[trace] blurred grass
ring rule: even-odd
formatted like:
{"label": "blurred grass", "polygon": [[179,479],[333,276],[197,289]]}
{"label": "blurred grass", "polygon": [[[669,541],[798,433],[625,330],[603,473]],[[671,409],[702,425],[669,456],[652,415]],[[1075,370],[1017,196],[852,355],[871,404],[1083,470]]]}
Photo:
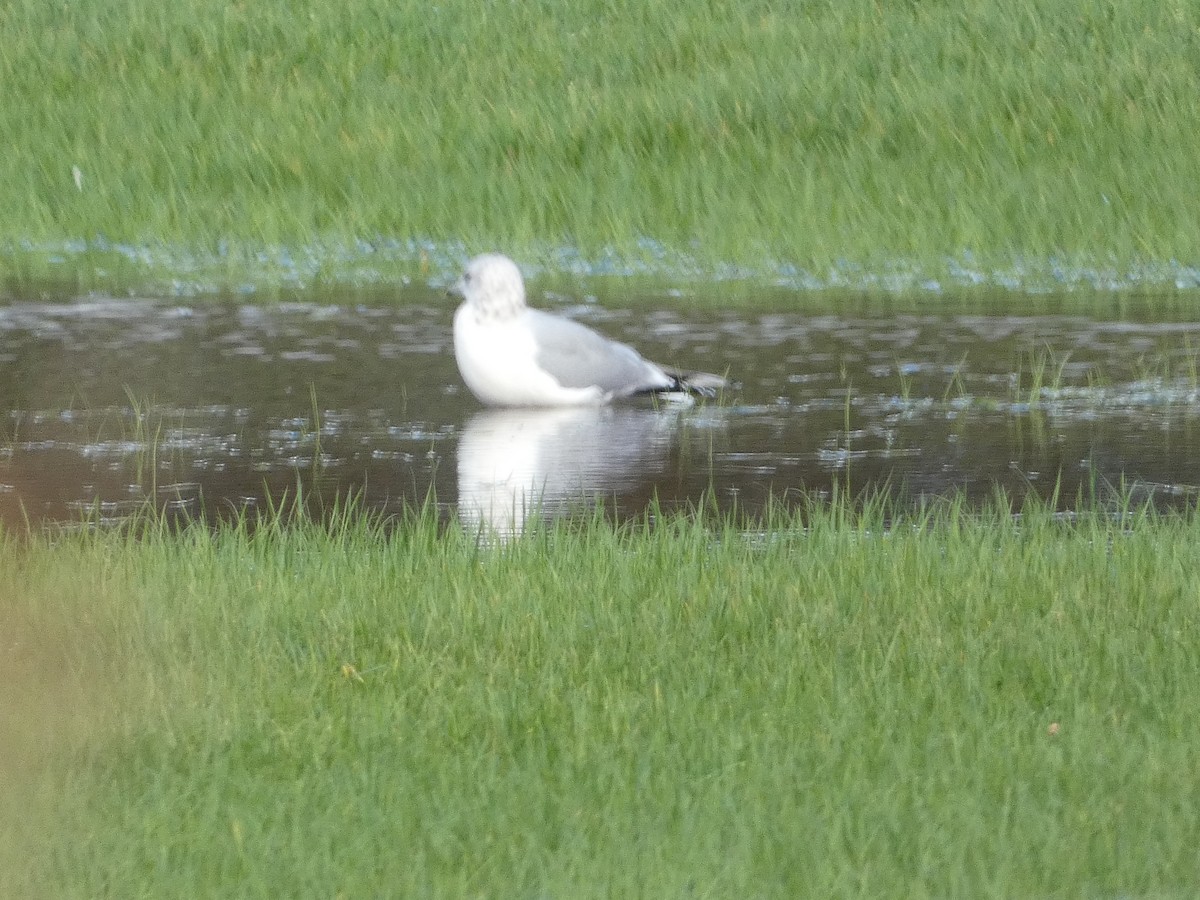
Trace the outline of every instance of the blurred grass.
{"label": "blurred grass", "polygon": [[615,2],[410,4],[369,0],[239,3],[94,0],[84,5],[15,0],[0,7],[1,193],[6,199],[0,266],[19,270],[22,244],[93,239],[240,254],[240,269],[254,269],[254,248],[312,248],[367,239],[422,240],[439,247],[498,248],[529,260],[566,245],[590,256],[610,249],[629,259],[682,250],[704,263],[793,265],[818,274],[847,263],[876,271],[900,260],[939,275],[950,256],[991,268],[1195,263],[1200,211],[1192,200],[1200,175],[1200,8],[1192,2],[1009,0],[997,3],[823,2],[788,10],[767,2],[669,7]]}
{"label": "blurred grass", "polygon": [[24,774],[0,789],[0,892],[6,896],[465,896],[871,895],[888,896],[1193,895],[1200,886],[1200,788],[1196,783],[1200,690],[1197,518],[1087,513],[1069,523],[1035,507],[1014,521],[1002,506],[976,515],[955,504],[885,525],[885,509],[837,503],[770,515],[761,533],[677,516],[644,531],[596,521],[557,526],[502,548],[479,548],[470,536],[421,516],[388,533],[349,517],[342,524],[127,535],[101,533],[0,540],[0,614],[6,648],[6,693],[44,714],[7,718],[0,748],[19,748]]}

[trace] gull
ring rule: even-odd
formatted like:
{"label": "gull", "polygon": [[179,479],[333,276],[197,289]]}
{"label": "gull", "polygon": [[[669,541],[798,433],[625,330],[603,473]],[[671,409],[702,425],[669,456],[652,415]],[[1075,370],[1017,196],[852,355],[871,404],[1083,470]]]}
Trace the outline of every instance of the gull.
{"label": "gull", "polygon": [[649,362],[630,346],[608,338],[579,322],[527,307],[523,278],[516,264],[503,254],[490,253],[471,258],[462,277],[450,290],[464,299],[454,318],[454,344],[457,366],[469,390],[488,406],[529,407],[599,405],[640,394],[686,392],[712,396],[727,383],[721,376],[701,372],[687,373]]}

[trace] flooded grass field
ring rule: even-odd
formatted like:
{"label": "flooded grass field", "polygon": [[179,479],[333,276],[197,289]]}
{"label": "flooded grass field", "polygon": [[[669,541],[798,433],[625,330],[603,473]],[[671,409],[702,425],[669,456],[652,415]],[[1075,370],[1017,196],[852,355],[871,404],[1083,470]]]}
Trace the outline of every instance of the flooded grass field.
{"label": "flooded grass field", "polygon": [[943,297],[929,315],[854,295],[832,299],[825,315],[761,311],[788,306],[765,299],[756,312],[683,312],[665,292],[616,299],[534,294],[534,302],[585,321],[660,362],[727,372],[736,386],[718,401],[688,407],[647,401],[602,409],[486,410],[465,390],[454,365],[450,332],[452,300],[425,287],[326,295],[308,302],[263,305],[89,296],[60,303],[10,301],[0,309],[0,518],[6,523],[121,519],[150,504],[184,518],[211,518],[268,505],[300,490],[315,510],[352,496],[373,512],[387,516],[433,496],[444,514],[520,531],[532,506],[550,514],[599,501],[621,517],[640,516],[654,499],[665,510],[708,502],[754,514],[769,500],[832,492],[882,492],[911,502],[960,492],[976,502],[1003,490],[1017,500],[1031,492],[1065,509],[1124,490],[1163,507],[1188,506],[1200,490],[1199,321],[1142,320],[1135,302],[1123,302],[1121,317],[1050,314],[1055,298],[1004,299],[1003,313],[974,298],[959,311]]}
{"label": "flooded grass field", "polygon": [[[1183,897],[1200,895],[1200,661],[1198,395],[1200,4],[1179,1],[672,4],[90,2],[0,4],[0,197],[0,897],[227,896],[1024,896]],[[483,410],[462,384],[451,353],[452,302],[441,293],[468,256],[494,246],[529,268],[531,299],[632,343],[654,361],[727,373],[735,386],[713,403],[530,411]]]}
{"label": "flooded grass field", "polygon": [[[1197,827],[1197,516],[1113,515],[1109,500],[1185,509],[1195,504],[1199,324],[1123,296],[1113,314],[1078,315],[1088,299],[1007,295],[993,311],[977,296],[932,305],[840,294],[823,311],[796,311],[797,294],[782,289],[734,312],[682,310],[688,298],[648,290],[619,297],[539,288],[532,298],[635,344],[652,359],[728,372],[735,386],[717,401],[686,406],[646,401],[600,409],[484,410],[462,385],[450,350],[451,301],[429,288],[335,294],[282,304],[89,297],[12,301],[0,308],[0,633],[1,710],[0,778],[0,896],[234,896],[422,894],[625,895],[840,895],[1195,895]],[[121,522],[152,505],[177,521],[263,511],[221,528],[40,528],[48,523]],[[695,505],[766,515],[763,528],[690,513]],[[300,489],[314,519],[271,513]],[[589,508],[623,521],[656,515],[655,528],[616,527]],[[855,505],[860,492],[892,501]]]}

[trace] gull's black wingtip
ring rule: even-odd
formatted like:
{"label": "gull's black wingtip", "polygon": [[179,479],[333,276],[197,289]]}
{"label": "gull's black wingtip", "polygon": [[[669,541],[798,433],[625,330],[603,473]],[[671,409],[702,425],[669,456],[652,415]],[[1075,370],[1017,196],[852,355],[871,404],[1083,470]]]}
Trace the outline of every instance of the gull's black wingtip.
{"label": "gull's black wingtip", "polygon": [[678,390],[708,398],[714,398],[723,390],[729,387],[729,381],[725,377],[710,373],[700,372],[688,373],[676,371],[672,371],[668,373],[672,378],[674,383],[669,390]]}

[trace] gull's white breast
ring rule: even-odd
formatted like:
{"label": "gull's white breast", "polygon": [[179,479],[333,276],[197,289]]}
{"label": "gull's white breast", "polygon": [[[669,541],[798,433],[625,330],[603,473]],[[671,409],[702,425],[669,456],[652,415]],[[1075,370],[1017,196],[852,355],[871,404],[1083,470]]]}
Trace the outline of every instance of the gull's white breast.
{"label": "gull's white breast", "polygon": [[527,310],[507,318],[480,318],[469,304],[463,304],[456,312],[454,320],[454,345],[457,364],[467,386],[478,399],[487,404],[505,406],[529,406],[599,404],[608,399],[599,387],[566,388],[538,365],[536,345]]}

